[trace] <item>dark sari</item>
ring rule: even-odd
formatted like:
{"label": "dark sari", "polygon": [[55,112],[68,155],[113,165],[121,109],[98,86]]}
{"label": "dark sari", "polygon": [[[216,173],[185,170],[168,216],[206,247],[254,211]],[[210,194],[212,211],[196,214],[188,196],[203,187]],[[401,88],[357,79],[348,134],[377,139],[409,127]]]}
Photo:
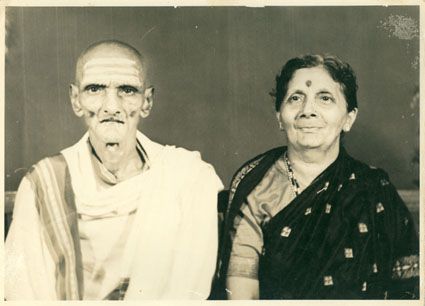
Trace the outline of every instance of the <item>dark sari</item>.
{"label": "dark sari", "polygon": [[[384,171],[370,167],[352,158],[341,148],[338,158],[324,171],[298,196],[268,222],[261,225],[264,242],[263,253],[260,258],[259,275],[260,299],[419,299],[419,243],[417,233],[411,215]],[[277,159],[281,157],[286,148],[276,148],[257,157],[245,164],[236,174],[232,182],[223,233],[215,291],[220,299],[224,297],[226,273],[235,232],[234,221],[247,197]]]}

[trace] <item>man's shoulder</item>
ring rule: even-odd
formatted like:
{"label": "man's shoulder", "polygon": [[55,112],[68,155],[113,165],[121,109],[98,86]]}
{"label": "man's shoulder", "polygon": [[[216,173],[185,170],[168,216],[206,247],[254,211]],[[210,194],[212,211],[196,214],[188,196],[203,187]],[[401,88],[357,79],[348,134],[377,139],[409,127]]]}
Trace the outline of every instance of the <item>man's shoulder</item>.
{"label": "man's shoulder", "polygon": [[169,161],[177,166],[191,165],[193,167],[212,167],[212,165],[205,161],[202,157],[200,152],[195,150],[190,150],[182,147],[178,147],[173,145],[165,145],[164,149],[166,152],[166,156]]}
{"label": "man's shoulder", "polygon": [[174,187],[181,190],[185,190],[198,182],[208,183],[212,188],[222,189],[222,183],[213,166],[202,159],[201,152],[189,150],[185,148],[168,145],[165,145],[160,163],[162,164],[162,170],[166,177],[173,182]]}
{"label": "man's shoulder", "polygon": [[174,145],[164,145],[152,140],[139,131],[137,136],[142,145],[146,150],[149,158],[153,164],[161,165],[162,170],[168,175],[165,176],[182,181],[186,181],[192,178],[200,177],[202,179],[216,181],[218,185],[222,185],[221,181],[215,171],[214,167],[208,162],[204,161],[199,151],[188,149]]}
{"label": "man's shoulder", "polygon": [[57,153],[50,156],[45,157],[38,161],[30,167],[25,176],[32,181],[41,175],[46,172],[51,173],[63,173],[67,170],[67,165],[66,161],[64,157],[61,153]]}
{"label": "man's shoulder", "polygon": [[138,131],[137,137],[142,146],[147,153],[148,157],[154,160],[159,158],[163,161],[179,162],[184,163],[190,162],[194,163],[198,163],[202,164],[204,162],[199,151],[191,150],[181,147],[174,145],[164,144],[151,139],[142,133]]}
{"label": "man's shoulder", "polygon": [[32,165],[28,172],[30,172],[34,171],[34,168],[41,166],[47,163],[62,164],[66,164],[64,157],[61,153],[55,153],[55,154],[47,156],[39,160]]}
{"label": "man's shoulder", "polygon": [[199,151],[195,150],[186,149],[186,148],[173,145],[165,145],[164,148],[170,151],[169,152],[169,153],[177,157],[184,158],[197,159],[201,160],[201,155]]}

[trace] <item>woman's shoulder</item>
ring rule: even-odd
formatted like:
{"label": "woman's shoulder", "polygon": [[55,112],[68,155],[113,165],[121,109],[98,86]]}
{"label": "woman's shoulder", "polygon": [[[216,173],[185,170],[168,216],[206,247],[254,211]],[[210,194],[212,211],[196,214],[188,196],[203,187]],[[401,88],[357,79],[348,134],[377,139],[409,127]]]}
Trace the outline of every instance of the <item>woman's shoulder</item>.
{"label": "woman's shoulder", "polygon": [[233,177],[232,180],[234,180],[239,176],[243,176],[250,172],[253,169],[258,165],[260,164],[260,162],[266,159],[274,160],[281,156],[286,149],[286,147],[278,147],[274,148],[257,155],[245,162],[238,168]]}
{"label": "woman's shoulder", "polygon": [[348,158],[349,169],[351,173],[350,175],[350,179],[355,179],[363,182],[367,184],[367,185],[371,185],[376,186],[377,184],[383,186],[390,185],[389,175],[384,169],[368,164],[350,156]]}
{"label": "woman's shoulder", "polygon": [[353,198],[357,198],[357,207],[360,202],[369,205],[375,205],[377,214],[385,209],[387,213],[391,212],[399,214],[407,214],[408,209],[402,198],[400,196],[395,185],[392,183],[388,174],[385,170],[365,163],[354,158],[350,157],[350,173],[346,174],[351,177],[348,182],[347,187],[344,192],[345,196],[353,195]]}
{"label": "woman's shoulder", "polygon": [[238,169],[233,176],[231,181],[230,188],[230,194],[234,194],[241,181],[249,174],[255,169],[260,171],[253,171],[254,176],[258,178],[265,174],[268,168],[270,168],[274,161],[278,159],[283,153],[286,149],[286,147],[277,147],[257,155],[244,163]]}
{"label": "woman's shoulder", "polygon": [[375,217],[386,216],[392,220],[397,216],[404,216],[409,215],[408,208],[398,193],[396,186],[392,183],[388,174],[385,170],[365,163],[356,159],[349,157],[348,170],[345,176],[350,178],[345,180],[344,186],[341,190],[340,198],[344,207],[344,212],[350,215],[360,216],[361,212],[365,212],[372,213]]}

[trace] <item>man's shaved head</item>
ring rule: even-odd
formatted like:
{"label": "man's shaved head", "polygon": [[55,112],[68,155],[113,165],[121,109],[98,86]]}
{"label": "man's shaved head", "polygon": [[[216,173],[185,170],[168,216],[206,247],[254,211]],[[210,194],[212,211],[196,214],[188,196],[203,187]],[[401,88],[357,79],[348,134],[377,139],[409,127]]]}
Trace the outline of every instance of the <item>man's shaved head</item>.
{"label": "man's shaved head", "polygon": [[99,58],[106,59],[110,58],[112,62],[118,58],[123,58],[128,59],[134,61],[140,70],[140,74],[143,78],[142,83],[144,83],[146,74],[146,68],[143,61],[143,58],[139,51],[132,46],[126,43],[116,40],[105,40],[94,43],[86,48],[80,55],[77,61],[75,75],[75,84],[79,84],[81,79],[84,65],[90,60],[95,58]]}
{"label": "man's shaved head", "polygon": [[96,42],[82,52],[77,61],[74,84],[70,84],[70,99],[75,115],[83,118],[88,128],[90,141],[100,159],[110,165],[109,170],[116,169],[117,165],[136,147],[136,137],[138,125],[140,118],[146,118],[150,113],[153,101],[153,87],[145,88],[145,69],[141,54],[133,47],[125,43],[114,40]]}

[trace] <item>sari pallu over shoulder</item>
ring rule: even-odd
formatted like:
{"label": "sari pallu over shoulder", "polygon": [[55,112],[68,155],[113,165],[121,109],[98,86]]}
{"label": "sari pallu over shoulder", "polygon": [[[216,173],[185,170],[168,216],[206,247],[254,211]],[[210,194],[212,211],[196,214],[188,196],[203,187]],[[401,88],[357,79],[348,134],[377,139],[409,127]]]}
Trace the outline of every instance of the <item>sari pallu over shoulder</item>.
{"label": "sari pallu over shoulder", "polygon": [[[351,299],[418,298],[418,250],[419,244],[414,224],[406,207],[389,181],[386,173],[378,169],[374,169],[350,157],[342,148],[337,160],[315,179],[311,185],[266,224],[262,226],[264,238],[264,251],[260,258],[259,278],[260,284],[260,299]],[[236,195],[231,199],[224,232],[224,241],[221,252],[221,273],[226,270],[231,248],[233,221],[239,210],[241,204],[253,188],[248,188],[255,181],[259,182],[273,162],[273,158],[266,159],[267,154],[259,157],[258,168],[262,163],[266,170],[258,171],[252,169],[245,177],[248,183],[242,178],[235,191],[231,190]],[[225,276],[221,275],[224,284]]]}

